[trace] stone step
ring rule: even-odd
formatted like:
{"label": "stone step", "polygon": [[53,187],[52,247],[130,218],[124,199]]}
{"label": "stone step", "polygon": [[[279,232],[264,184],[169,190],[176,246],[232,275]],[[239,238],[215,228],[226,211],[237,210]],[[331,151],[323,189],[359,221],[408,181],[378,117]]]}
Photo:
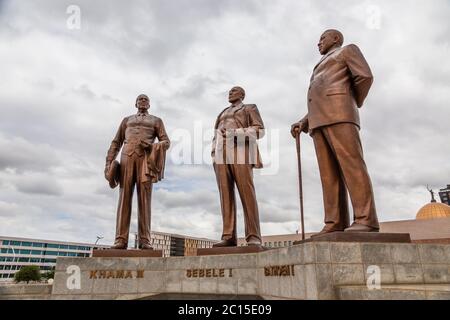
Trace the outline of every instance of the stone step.
{"label": "stone step", "polygon": [[394,284],[392,285],[382,285],[380,289],[370,289],[366,286],[360,285],[348,285],[336,287],[336,294],[338,299],[343,300],[450,300],[450,284]]}
{"label": "stone step", "polygon": [[92,257],[118,257],[116,258],[123,257],[162,257],[162,250],[154,250],[152,249],[148,250],[126,249],[128,250],[120,249],[101,249],[99,250],[95,249],[94,248]]}
{"label": "stone step", "polygon": [[294,244],[298,244],[310,242],[355,242],[378,243],[411,243],[410,234],[406,233],[390,233],[368,232],[333,232],[320,235],[313,236],[305,240],[295,241]]}
{"label": "stone step", "polygon": [[[341,299],[449,299],[450,290],[434,286],[438,284],[450,284],[450,245],[401,243],[357,242],[327,242],[318,241],[258,252],[178,257],[111,257],[86,258],[70,257],[58,257],[56,267],[52,295],[54,299],[72,298],[93,299],[135,299],[159,294],[208,295],[260,296],[266,299],[298,299],[333,300],[339,298],[336,290],[338,286]],[[368,283],[381,283],[383,289],[370,291],[364,286]],[[432,286],[424,287],[420,284],[428,284]],[[71,285],[77,283],[78,289]],[[412,287],[414,283],[420,287]],[[405,287],[401,284],[410,284]]]}

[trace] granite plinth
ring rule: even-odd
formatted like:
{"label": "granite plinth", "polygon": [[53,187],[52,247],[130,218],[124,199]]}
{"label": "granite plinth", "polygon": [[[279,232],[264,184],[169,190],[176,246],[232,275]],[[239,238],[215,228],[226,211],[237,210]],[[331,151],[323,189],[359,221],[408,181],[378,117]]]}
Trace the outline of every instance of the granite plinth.
{"label": "granite plinth", "polygon": [[411,243],[411,239],[409,233],[390,233],[368,232],[333,232],[315,236],[308,239],[293,242],[294,244],[298,244],[310,242],[357,242],[380,243]]}
{"label": "granite plinth", "polygon": [[149,249],[144,250],[128,249],[129,250],[113,249],[104,249],[102,250],[93,250],[93,257],[162,257],[162,250],[147,250]]}
{"label": "granite plinth", "polygon": [[[212,300],[216,297],[239,297],[271,299],[307,299],[320,300],[343,299],[400,299],[404,298],[421,299],[446,299],[449,293],[440,287],[450,285],[450,245],[402,243],[312,241],[292,246],[251,253],[245,253],[176,257],[96,257],[90,258],[58,257],[51,299],[148,299],[162,297],[190,297],[194,299],[209,296]],[[426,288],[413,294],[408,294],[407,288]]]}
{"label": "granite plinth", "polygon": [[268,250],[268,249],[262,246],[235,246],[233,247],[221,247],[203,248],[197,249],[197,256],[216,255],[240,254],[255,253],[264,251]]}

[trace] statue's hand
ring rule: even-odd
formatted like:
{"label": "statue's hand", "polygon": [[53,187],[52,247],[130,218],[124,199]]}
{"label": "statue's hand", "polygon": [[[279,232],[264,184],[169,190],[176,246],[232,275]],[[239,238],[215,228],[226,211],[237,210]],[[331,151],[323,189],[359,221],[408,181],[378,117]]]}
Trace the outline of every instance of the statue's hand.
{"label": "statue's hand", "polygon": [[141,140],[140,144],[143,148],[147,150],[151,149],[151,145],[153,144],[147,142],[143,140]]}
{"label": "statue's hand", "polygon": [[107,179],[108,181],[107,175],[109,171],[110,167],[111,164],[109,163],[108,162],[105,166],[104,173],[105,179]]}
{"label": "statue's hand", "polygon": [[224,136],[224,139],[227,135],[227,131],[226,128],[222,128],[221,127],[220,132],[223,138]]}
{"label": "statue's hand", "polygon": [[298,122],[291,125],[291,131],[290,131],[292,136],[295,138],[299,133],[300,132],[299,128],[299,124]]}
{"label": "statue's hand", "polygon": [[162,142],[164,146],[165,150],[168,150],[170,146],[170,142],[168,141],[162,141]]}
{"label": "statue's hand", "polygon": [[291,134],[295,139],[303,130],[303,132],[307,132],[308,128],[308,123],[305,121],[300,121],[293,124],[292,123],[291,130]]}

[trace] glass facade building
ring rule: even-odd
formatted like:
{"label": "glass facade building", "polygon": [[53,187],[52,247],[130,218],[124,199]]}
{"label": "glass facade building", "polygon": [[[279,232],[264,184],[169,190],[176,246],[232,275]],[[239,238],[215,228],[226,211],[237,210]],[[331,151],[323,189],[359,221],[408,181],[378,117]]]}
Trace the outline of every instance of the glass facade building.
{"label": "glass facade building", "polygon": [[154,249],[163,251],[163,257],[176,256],[186,256],[195,255],[197,248],[209,248],[218,241],[205,238],[199,238],[176,234],[167,233],[159,232],[151,232],[151,239],[152,245]]}
{"label": "glass facade building", "polygon": [[[12,237],[0,237],[0,281],[4,280],[8,281],[13,279],[15,274],[21,267],[29,265],[35,265],[39,267],[43,273],[54,269],[57,257],[87,257],[91,256],[94,245],[90,244],[43,240],[18,238]],[[100,248],[106,246],[94,246]]]}
{"label": "glass facade building", "polygon": [[[102,249],[110,246],[80,243],[22,238],[0,236],[0,281],[12,281],[16,272],[23,266],[34,265],[38,266],[42,273],[53,270],[56,265],[56,261],[57,257],[90,257],[94,248]],[[155,250],[162,250],[163,257],[175,256],[192,255],[195,248],[206,248],[218,241],[209,239],[189,237],[181,235],[159,232],[151,232],[151,243]]]}

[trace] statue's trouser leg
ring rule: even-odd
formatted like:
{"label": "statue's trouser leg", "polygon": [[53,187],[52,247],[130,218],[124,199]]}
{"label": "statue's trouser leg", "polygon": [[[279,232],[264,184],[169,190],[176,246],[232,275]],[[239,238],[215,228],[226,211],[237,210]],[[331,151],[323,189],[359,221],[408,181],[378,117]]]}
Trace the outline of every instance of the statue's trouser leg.
{"label": "statue's trouser leg", "polygon": [[234,189],[235,182],[236,183],[241,199],[244,212],[245,226],[245,234],[247,239],[254,237],[261,241],[258,206],[257,206],[255,190],[253,182],[253,174],[251,165],[241,164],[214,164],[214,168],[220,195],[220,199],[223,221],[223,229],[222,240],[237,240],[236,229],[236,203]]}
{"label": "statue's trouser leg", "polygon": [[129,232],[132,204],[132,200],[136,175],[135,169],[136,169],[135,163],[137,155],[128,156],[123,154],[122,153],[120,165],[120,187],[118,207],[117,212],[116,235],[115,243],[128,243]]}
{"label": "statue's trouser leg", "polygon": [[248,164],[232,164],[230,167],[233,176],[238,189],[242,204],[244,213],[245,231],[245,236],[247,241],[252,238],[255,238],[261,241],[258,205],[257,206],[256,195],[253,180],[253,174],[252,165]]}
{"label": "statue's trouser leg", "polygon": [[223,221],[223,227],[222,240],[230,240],[237,241],[236,226],[236,204],[234,190],[234,181],[231,170],[230,165],[226,164],[218,164],[214,163],[213,167],[216,175],[216,178],[220,195],[220,199],[221,209]]}
{"label": "statue's trouser leg", "polygon": [[140,179],[142,172],[142,162],[145,161],[145,157],[140,157],[137,163],[137,183],[138,209],[138,232],[139,244],[146,244],[151,245],[151,238],[150,234],[151,228],[151,206],[152,184],[149,180],[149,182],[141,183]]}
{"label": "statue's trouser leg", "polygon": [[352,202],[355,222],[361,224],[377,228],[379,227],[376,212],[372,186],[371,182],[363,156],[363,152],[360,139],[358,127],[351,123],[340,123],[319,128],[314,130],[313,136],[321,177],[323,192],[325,212],[325,223],[345,228],[349,224],[348,219],[348,207],[346,193],[347,188]]}

